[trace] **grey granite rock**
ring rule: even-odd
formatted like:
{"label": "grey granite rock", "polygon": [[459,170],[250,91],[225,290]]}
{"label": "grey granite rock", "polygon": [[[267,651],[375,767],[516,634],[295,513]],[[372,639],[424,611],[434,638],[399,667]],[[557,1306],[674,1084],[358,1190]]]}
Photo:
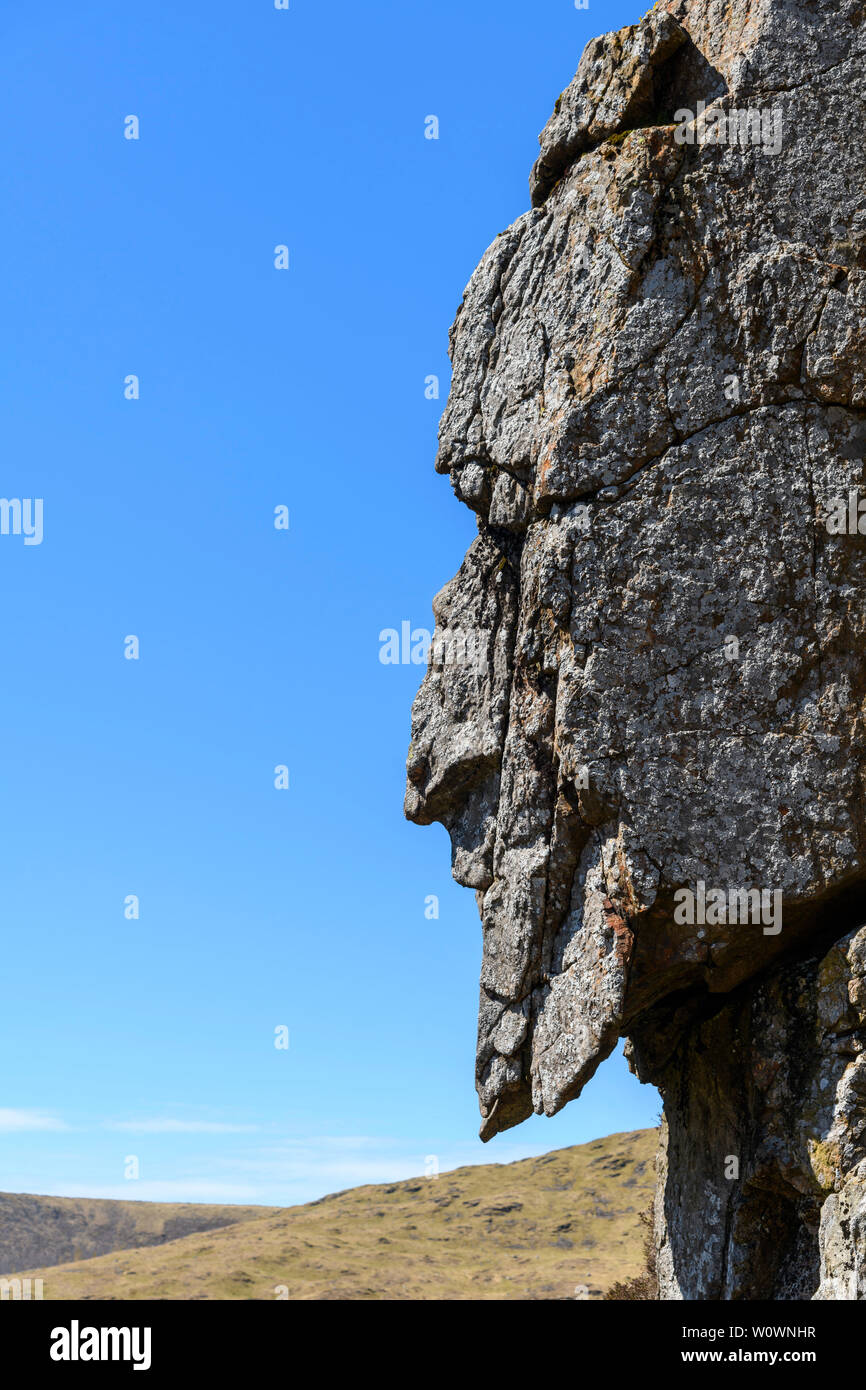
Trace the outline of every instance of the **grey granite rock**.
{"label": "grey granite rock", "polygon": [[[414,706],[406,814],[449,828],[456,879],[476,890],[484,929],[477,1077],[485,1139],[537,1112],[552,1114],[577,1095],[620,1037],[630,1038],[641,1076],[663,1088],[677,1159],[658,1218],[684,1193],[680,1231],[661,1230],[664,1297],[739,1297],[763,1278],[734,1249],[689,1256],[685,1230],[702,1133],[715,1125],[713,1106],[754,1094],[751,1053],[717,1083],[701,1072],[708,1104],[684,1114],[671,1099],[701,1035],[771,998],[780,1010],[780,1068],[791,1021],[780,982],[865,921],[866,534],[858,532],[858,499],[866,497],[866,141],[866,11],[858,0],[669,0],[636,25],[590,44],[542,137],[529,211],[492,244],[470,282],[451,334],[453,386],[441,423],[437,468],[478,517],[479,537],[435,604],[438,634],[477,632],[477,661],[446,660],[428,671]],[[855,1147],[816,1209],[812,1190],[790,1271],[773,1274],[775,1296],[846,1297],[855,1249],[866,1266],[862,1155]],[[804,1076],[825,1066],[827,1039],[819,1036],[776,1104],[807,1107]],[[823,1110],[810,1139],[821,1145],[840,1120]],[[861,1096],[841,1111],[853,1129],[866,1123]],[[766,1163],[760,1145],[743,1165]]]}
{"label": "grey granite rock", "polygon": [[[662,1065],[655,1052],[649,1069],[665,1095],[665,1118],[655,1214],[661,1298],[693,1300],[766,1299],[866,1300],[866,987],[863,975],[866,929],[821,952],[784,965],[759,982],[751,982],[692,1022]],[[629,1048],[633,1063],[643,1075],[643,1026]],[[666,1019],[659,1013],[651,1030],[655,1050]]]}

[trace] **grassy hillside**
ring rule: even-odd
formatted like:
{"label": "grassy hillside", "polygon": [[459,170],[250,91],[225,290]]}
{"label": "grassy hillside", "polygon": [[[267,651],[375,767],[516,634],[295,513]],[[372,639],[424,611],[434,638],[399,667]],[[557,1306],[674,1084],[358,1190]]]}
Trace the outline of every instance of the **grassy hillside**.
{"label": "grassy hillside", "polygon": [[0,1276],[32,1264],[51,1265],[73,1260],[84,1260],[126,1248],[157,1245],[195,1233],[264,1216],[280,1210],[272,1207],[157,1203],[134,1201],[66,1198],[0,1193]]}
{"label": "grassy hillside", "polygon": [[291,1299],[574,1299],[576,1286],[586,1285],[594,1298],[615,1281],[641,1272],[642,1256],[638,1214],[652,1198],[657,1131],[624,1133],[514,1164],[465,1167],[435,1178],[363,1187],[213,1231],[188,1236],[157,1248],[139,1249],[26,1273],[43,1279],[45,1299],[275,1299],[281,1287]]}

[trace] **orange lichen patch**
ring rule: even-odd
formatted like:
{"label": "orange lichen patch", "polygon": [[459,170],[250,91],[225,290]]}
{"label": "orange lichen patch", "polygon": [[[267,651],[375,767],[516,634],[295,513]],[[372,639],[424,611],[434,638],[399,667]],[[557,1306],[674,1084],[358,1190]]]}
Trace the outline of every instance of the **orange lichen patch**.
{"label": "orange lichen patch", "polygon": [[634,943],[634,934],[609,898],[605,898],[603,905],[608,926],[613,932],[616,939],[615,946],[615,953],[618,959],[623,965],[627,965],[631,959]]}

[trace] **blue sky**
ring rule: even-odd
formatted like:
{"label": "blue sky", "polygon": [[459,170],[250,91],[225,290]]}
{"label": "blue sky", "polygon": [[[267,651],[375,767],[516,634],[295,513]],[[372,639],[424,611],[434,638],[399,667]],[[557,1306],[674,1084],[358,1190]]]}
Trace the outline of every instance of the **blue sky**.
{"label": "blue sky", "polygon": [[[283,12],[267,0],[46,4],[5,13],[0,25],[2,157],[3,496],[44,499],[43,543],[1,535],[4,755],[0,764],[0,1051],[0,1190],[185,1200],[299,1202],[351,1184],[417,1174],[432,1153],[442,1169],[469,1161],[503,1161],[655,1122],[660,1101],[612,1058],[577,1104],[481,1146],[472,1074],[481,936],[473,894],[451,883],[445,830],[406,825],[401,814],[409,711],[421,669],[379,663],[381,629],[432,626],[431,597],[458,568],[475,523],[433,468],[437,420],[448,388],[447,333],[467,279],[489,242],[528,206],[527,180],[540,131],[590,37],[640,18],[635,6],[566,0],[295,1]],[[424,398],[428,375],[441,376],[441,399]],[[439,117],[439,141],[423,138],[427,115]],[[289,247],[290,269],[274,269],[276,246]],[[289,531],[273,528],[278,505],[290,509]],[[126,116],[139,117],[139,140],[124,139]],[[124,640],[137,636],[141,659],[125,660]],[[289,790],[274,788],[276,766],[289,767]],[[429,894],[440,899],[439,921],[424,918]],[[140,378],[140,399],[123,395],[130,374]],[[123,915],[130,894],[140,898],[138,921]],[[273,1047],[278,1026],[289,1028],[289,1050]],[[133,1154],[140,1178],[123,1176]]]}

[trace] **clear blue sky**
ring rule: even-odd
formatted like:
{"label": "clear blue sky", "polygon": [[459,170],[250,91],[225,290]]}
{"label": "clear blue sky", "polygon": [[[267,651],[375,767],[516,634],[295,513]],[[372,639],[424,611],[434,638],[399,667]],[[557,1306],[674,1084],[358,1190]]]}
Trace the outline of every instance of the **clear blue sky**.
{"label": "clear blue sky", "polygon": [[[589,38],[640,17],[633,4],[492,0],[293,0],[287,13],[268,0],[48,3],[5,11],[0,34],[2,153],[3,496],[45,499],[43,544],[1,535],[4,736],[0,776],[0,1055],[0,1189],[64,1194],[289,1203],[361,1182],[419,1173],[429,1153],[445,1168],[465,1161],[502,1161],[655,1122],[659,1098],[612,1059],[576,1105],[480,1146],[473,1074],[480,931],[473,894],[451,883],[446,832],[406,825],[401,811],[409,710],[421,670],[379,663],[382,628],[431,625],[430,598],[457,569],[475,524],[433,468],[437,422],[448,386],[447,332],[468,277],[492,238],[528,207],[527,179],[540,131]],[[425,400],[425,377],[442,377],[442,399]],[[290,270],[274,269],[274,247],[290,247]],[[273,528],[277,505],[290,507],[290,531]],[[274,789],[276,765],[289,766],[290,790]],[[139,116],[140,140],[124,139],[126,116]],[[124,659],[126,636],[140,638],[140,660]],[[140,920],[123,916],[128,894],[140,897]],[[123,397],[128,375],[140,377],[140,400]],[[440,118],[440,140],[423,138],[429,114]],[[438,922],[423,915],[429,894],[441,899]],[[289,1051],[274,1049],[277,1026],[290,1029]],[[139,1181],[123,1177],[129,1155],[139,1158]]]}

